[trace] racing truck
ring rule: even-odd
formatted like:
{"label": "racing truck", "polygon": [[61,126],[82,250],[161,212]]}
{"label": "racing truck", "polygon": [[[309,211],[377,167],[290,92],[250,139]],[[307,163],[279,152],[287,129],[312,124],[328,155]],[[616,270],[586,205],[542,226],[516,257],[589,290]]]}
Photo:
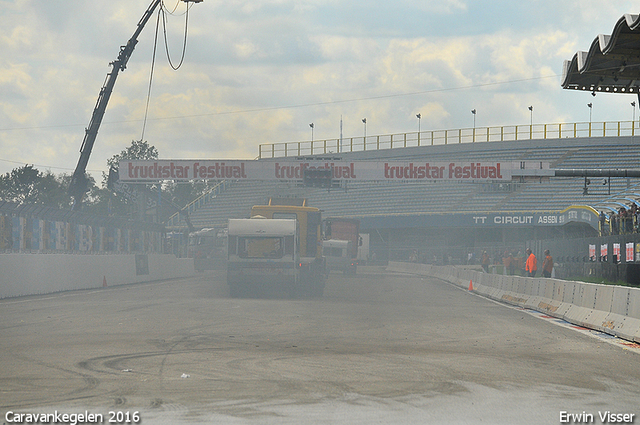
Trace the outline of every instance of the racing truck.
{"label": "racing truck", "polygon": [[362,244],[362,239],[359,233],[359,220],[347,218],[327,218],[324,223],[325,229],[325,240],[323,244],[324,255],[326,256],[329,268],[333,270],[339,270],[346,274],[356,274],[358,262],[358,254],[359,248]]}
{"label": "racing truck", "polygon": [[300,205],[287,205],[271,199],[267,205],[253,206],[250,219],[229,219],[228,231],[227,279],[232,297],[255,293],[267,288],[278,288],[287,291],[291,297],[303,296],[322,297],[327,275],[326,261],[322,254],[321,212],[318,208],[306,207],[306,200]]}

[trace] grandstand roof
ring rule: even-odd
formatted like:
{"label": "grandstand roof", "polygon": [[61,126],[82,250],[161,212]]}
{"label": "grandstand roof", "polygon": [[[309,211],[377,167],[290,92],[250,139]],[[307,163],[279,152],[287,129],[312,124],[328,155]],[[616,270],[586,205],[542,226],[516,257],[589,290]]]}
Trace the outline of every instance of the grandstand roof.
{"label": "grandstand roof", "polygon": [[592,43],[588,51],[578,51],[571,60],[564,61],[562,83],[562,88],[598,92],[625,93],[640,93],[640,14],[626,14],[617,21],[611,35],[599,34]]}

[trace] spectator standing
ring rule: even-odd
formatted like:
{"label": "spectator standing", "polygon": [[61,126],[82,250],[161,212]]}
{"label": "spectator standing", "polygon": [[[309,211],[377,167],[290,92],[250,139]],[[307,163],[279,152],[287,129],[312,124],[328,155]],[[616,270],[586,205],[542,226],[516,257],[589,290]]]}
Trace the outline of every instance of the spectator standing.
{"label": "spectator standing", "polygon": [[512,253],[510,252],[509,251],[508,258],[508,274],[512,276],[514,274],[516,266],[516,261],[514,258]]}
{"label": "spectator standing", "polygon": [[509,255],[508,250],[505,250],[505,251],[502,257],[503,265],[503,270],[504,270],[503,274],[506,275],[508,274],[507,270],[509,269],[510,263]]}
{"label": "spectator standing", "polygon": [[599,217],[599,221],[600,227],[601,236],[607,236],[609,232],[606,228],[605,226],[606,224],[606,217],[603,211],[600,211]]}
{"label": "spectator standing", "polygon": [[489,271],[488,267],[490,263],[490,258],[487,252],[485,251],[483,251],[482,260],[482,267],[485,272],[486,273],[490,272]]}
{"label": "spectator standing", "polygon": [[515,261],[515,266],[518,270],[519,274],[524,276],[524,262],[522,252],[519,250],[516,256]]}
{"label": "spectator standing", "polygon": [[412,263],[417,263],[418,261],[418,255],[416,250],[413,250],[412,254],[410,255],[409,260]]}
{"label": "spectator standing", "polygon": [[543,261],[543,276],[546,278],[550,278],[552,274],[553,267],[554,265],[552,255],[551,257],[550,252],[547,248],[544,252],[545,258]]}
{"label": "spectator standing", "polygon": [[610,220],[611,234],[616,235],[619,233],[618,230],[619,225],[618,218],[617,214],[614,212],[610,215]]}
{"label": "spectator standing", "polygon": [[527,248],[525,252],[527,258],[525,266],[525,270],[528,276],[531,277],[535,277],[537,270],[537,260],[535,256],[532,252],[531,249]]}
{"label": "spectator standing", "polygon": [[620,234],[625,234],[630,233],[629,219],[629,215],[627,209],[623,207],[621,207],[619,212],[620,220]]}

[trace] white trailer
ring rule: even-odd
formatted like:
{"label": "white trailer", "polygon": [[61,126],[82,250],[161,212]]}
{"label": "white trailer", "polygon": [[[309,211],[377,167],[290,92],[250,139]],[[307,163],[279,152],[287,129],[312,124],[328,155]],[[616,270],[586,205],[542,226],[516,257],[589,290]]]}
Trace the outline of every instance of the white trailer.
{"label": "white trailer", "polygon": [[267,219],[253,218],[251,219],[229,219],[228,231],[227,280],[230,287],[231,295],[235,297],[242,295],[253,286],[279,286],[293,290],[297,285],[299,276],[298,269],[297,228],[295,219]]}

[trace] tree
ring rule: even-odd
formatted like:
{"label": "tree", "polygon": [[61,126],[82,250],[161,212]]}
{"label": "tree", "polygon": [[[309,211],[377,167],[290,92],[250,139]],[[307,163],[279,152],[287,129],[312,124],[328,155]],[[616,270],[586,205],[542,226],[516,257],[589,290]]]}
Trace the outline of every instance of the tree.
{"label": "tree", "polygon": [[[86,211],[94,213],[112,215],[129,215],[136,206],[129,200],[124,197],[114,193],[112,189],[108,188],[108,174],[103,172],[102,177],[102,188],[95,187],[88,193],[89,205],[85,206]],[[107,160],[107,165],[117,173],[119,166],[119,162],[123,160],[153,160],[158,158],[158,150],[146,141],[138,141],[134,140],[127,148]]]}
{"label": "tree", "polygon": [[209,186],[207,182],[199,181],[191,181],[179,183],[171,182],[164,185],[163,190],[169,195],[169,199],[176,205],[181,207],[185,206],[201,195],[207,190]]}
{"label": "tree", "polygon": [[2,193],[3,200],[17,203],[34,202],[37,195],[37,191],[36,187],[41,177],[41,172],[36,169],[33,165],[25,165],[24,167],[16,168],[2,176],[0,185]]}
{"label": "tree", "polygon": [[[12,171],[0,176],[0,200],[24,204],[30,204],[47,206],[55,208],[65,208],[71,206],[71,198],[67,193],[66,189],[68,185],[69,176],[64,175],[56,176],[49,171],[41,172],[32,165],[27,165],[22,167],[13,169]],[[90,184],[95,185],[94,181],[90,181]]]}
{"label": "tree", "polygon": [[[108,174],[103,172],[102,181],[102,188],[95,187],[88,195],[89,204],[85,207],[87,211],[112,215],[129,215],[140,206],[130,200],[108,188]],[[161,190],[163,199],[169,200],[178,206],[183,207],[206,191],[209,187],[209,183],[192,181],[178,184],[174,182],[167,182],[150,185],[146,185],[147,189],[154,191]],[[120,160],[158,160],[158,150],[147,142],[134,140],[127,148],[107,160],[107,165],[117,173]],[[161,220],[174,213],[174,208],[165,205],[161,209]],[[156,194],[153,199],[158,199]]]}
{"label": "tree", "polygon": [[[43,204],[54,208],[63,209],[70,208],[74,202],[68,192],[68,189],[72,175],[63,173],[57,176],[47,170],[42,176],[38,185],[38,189],[40,193],[40,200]],[[95,188],[95,180],[89,176],[88,181],[88,187],[91,189]]]}
{"label": "tree", "polygon": [[123,160],[154,160],[158,158],[158,151],[154,146],[150,145],[145,141],[135,141],[134,139],[129,147],[123,150],[118,154],[113,156],[107,160],[107,165],[111,168],[118,170],[119,162]]}

